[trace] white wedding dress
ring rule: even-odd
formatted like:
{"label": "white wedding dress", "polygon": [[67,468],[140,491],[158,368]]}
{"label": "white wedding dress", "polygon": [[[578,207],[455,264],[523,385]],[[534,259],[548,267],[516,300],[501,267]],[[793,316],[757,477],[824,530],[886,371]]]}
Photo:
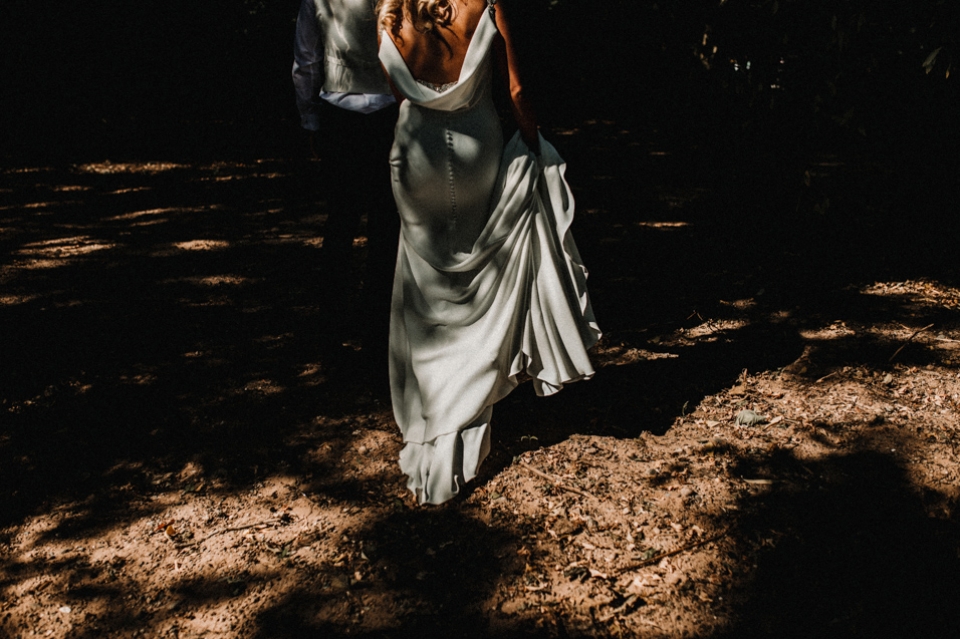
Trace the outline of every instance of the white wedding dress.
{"label": "white wedding dress", "polygon": [[600,337],[586,289],[586,273],[570,231],[574,208],[572,195],[564,178],[565,164],[551,145],[541,138],[541,157],[536,157],[516,134],[504,148],[499,120],[491,97],[492,45],[498,35],[492,8],[483,14],[470,44],[458,81],[447,87],[430,86],[413,78],[393,40],[383,32],[379,56],[390,78],[405,99],[401,105],[390,161],[394,193],[402,225],[392,300],[389,355],[393,409],[405,443],[399,463],[420,503],[441,503],[453,497],[470,480],[489,451],[492,406],[517,386],[517,373],[528,372],[539,395],[553,394],[566,383],[591,377],[594,372],[586,352]]}

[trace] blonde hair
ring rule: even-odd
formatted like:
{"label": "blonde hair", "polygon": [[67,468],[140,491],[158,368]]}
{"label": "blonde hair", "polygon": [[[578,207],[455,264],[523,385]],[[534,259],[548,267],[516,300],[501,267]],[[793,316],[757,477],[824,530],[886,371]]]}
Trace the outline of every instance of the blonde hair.
{"label": "blonde hair", "polygon": [[418,32],[438,35],[438,30],[447,27],[453,22],[454,10],[450,0],[378,0],[377,7],[378,21],[381,29],[386,29],[397,38],[404,19],[408,19]]}

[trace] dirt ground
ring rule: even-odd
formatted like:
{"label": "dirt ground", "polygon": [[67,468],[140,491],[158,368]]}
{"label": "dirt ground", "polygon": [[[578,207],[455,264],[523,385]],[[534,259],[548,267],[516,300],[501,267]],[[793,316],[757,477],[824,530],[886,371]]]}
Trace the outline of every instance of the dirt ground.
{"label": "dirt ground", "polygon": [[308,186],[322,179],[323,163],[277,158],[229,161],[102,162],[7,167],[0,183],[0,637],[237,637],[244,638],[332,637],[960,637],[960,421],[960,279],[952,246],[955,227],[916,207],[923,185],[905,186],[890,166],[828,157],[811,160],[795,190],[772,197],[702,176],[695,158],[661,148],[611,121],[553,131],[579,200],[575,234],[591,274],[590,289],[604,337],[595,350],[596,377],[539,399],[525,383],[495,409],[493,453],[464,495],[441,507],[416,507],[396,463],[400,443],[379,370],[371,369],[362,336],[365,238],[355,241],[355,263],[342,274],[349,295],[335,306],[328,303],[326,274],[317,265],[325,218],[323,198]]}

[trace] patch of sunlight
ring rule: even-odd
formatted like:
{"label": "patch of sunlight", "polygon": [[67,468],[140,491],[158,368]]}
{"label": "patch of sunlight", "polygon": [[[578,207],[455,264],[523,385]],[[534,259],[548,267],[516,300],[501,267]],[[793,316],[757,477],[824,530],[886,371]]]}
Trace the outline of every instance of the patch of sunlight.
{"label": "patch of sunlight", "polygon": [[298,375],[298,377],[313,377],[321,374],[323,369],[322,364],[318,363],[311,363],[303,366],[302,370]]}
{"label": "patch of sunlight", "polygon": [[56,192],[67,192],[84,191],[88,191],[93,189],[93,187],[84,185],[60,185],[52,187],[52,190]]}
{"label": "patch of sunlight", "polygon": [[932,336],[937,333],[933,330],[936,326],[923,326],[919,325],[911,327],[899,323],[868,326],[863,329],[869,335],[880,338],[884,341],[902,342],[907,340],[919,342],[931,339]]}
{"label": "patch of sunlight", "polygon": [[286,175],[282,173],[261,173],[256,172],[247,174],[231,174],[223,175],[218,173],[211,176],[198,178],[190,181],[195,182],[214,182],[235,181],[255,179],[273,179],[285,177]]}
{"label": "patch of sunlight", "polygon": [[56,268],[63,266],[68,262],[57,259],[34,259],[24,262],[17,262],[17,268],[24,270],[40,270]]}
{"label": "patch of sunlight", "polygon": [[803,329],[799,331],[799,335],[806,340],[828,341],[857,334],[856,331],[848,327],[844,321],[835,321],[828,326],[815,329]]}
{"label": "patch of sunlight", "polygon": [[8,169],[3,171],[4,174],[26,174],[48,172],[52,172],[56,169],[52,167],[17,167],[19,168]]}
{"label": "patch of sunlight", "polygon": [[156,375],[149,373],[141,373],[143,374],[129,375],[120,375],[120,381],[127,384],[140,385],[149,385],[155,383],[158,378]]}
{"label": "patch of sunlight", "polygon": [[769,317],[770,322],[775,324],[787,321],[792,317],[792,312],[788,310],[779,310],[770,314]]}
{"label": "patch of sunlight", "polygon": [[87,236],[77,236],[68,238],[60,238],[27,244],[17,253],[23,255],[36,255],[51,258],[60,258],[71,257],[114,248],[116,247],[116,243],[92,240]]}
{"label": "patch of sunlight", "polygon": [[141,228],[163,224],[169,222],[169,219],[164,217],[165,218],[159,218],[149,219],[137,222],[130,224],[130,228]]}
{"label": "patch of sunlight", "polygon": [[241,392],[249,392],[258,393],[266,395],[274,395],[279,394],[285,391],[285,387],[269,379],[258,379],[248,382],[241,390]]}
{"label": "patch of sunlight", "polygon": [[[323,243],[323,237],[310,233],[284,233],[275,235],[267,235],[259,241],[267,245],[299,244],[317,248],[321,247]],[[367,241],[366,237],[361,236],[354,239],[352,245],[355,247],[361,247],[366,245]]]}
{"label": "patch of sunlight", "polygon": [[750,322],[743,319],[727,319],[725,320],[708,320],[697,326],[689,329],[685,329],[683,333],[684,337],[696,339],[707,337],[712,337],[718,333],[739,330],[748,326]]}
{"label": "patch of sunlight", "polygon": [[39,298],[39,295],[5,295],[0,297],[0,306],[13,306],[27,303]]}
{"label": "patch of sunlight", "polygon": [[207,286],[230,285],[240,285],[249,284],[255,280],[241,276],[228,274],[229,275],[218,275],[202,277],[197,279],[196,283]]}
{"label": "patch of sunlight", "polygon": [[189,241],[174,243],[172,246],[177,249],[185,251],[205,251],[222,250],[230,247],[230,243],[226,241],[205,239],[198,239]]}
{"label": "patch of sunlight", "polygon": [[721,305],[728,306],[735,308],[739,310],[746,310],[751,308],[756,305],[756,301],[752,298],[746,298],[738,300],[730,302],[723,300],[717,300]]}
{"label": "patch of sunlight", "polygon": [[302,380],[301,382],[302,386],[307,387],[314,387],[319,386],[327,382],[327,378],[323,373],[319,373],[311,376],[301,375]]}
{"label": "patch of sunlight", "polygon": [[229,161],[218,161],[210,164],[203,165],[197,168],[202,171],[208,171],[216,173],[226,170],[234,170],[246,168],[252,168],[251,164],[241,162]]}
{"label": "patch of sunlight", "polygon": [[113,163],[108,161],[84,164],[75,168],[79,173],[108,174],[154,174],[179,169],[186,169],[191,168],[190,165],[168,162]]}
{"label": "patch of sunlight", "polygon": [[118,215],[102,219],[107,222],[131,220],[143,217],[150,216],[163,215],[173,213],[199,213],[208,210],[202,207],[168,207],[166,208],[149,209],[131,212]]}
{"label": "patch of sunlight", "polygon": [[642,361],[648,361],[658,359],[676,359],[680,356],[675,353],[663,353],[654,351],[650,351],[644,348],[629,348],[622,351],[604,362],[604,366],[624,366]]}
{"label": "patch of sunlight", "polygon": [[236,286],[248,284],[260,280],[232,274],[226,274],[224,275],[198,276],[192,276],[177,278],[166,279],[161,282],[163,284],[187,283],[196,285],[207,286],[232,285]]}
{"label": "patch of sunlight", "polygon": [[152,187],[140,186],[138,187],[132,187],[119,189],[112,191],[107,192],[108,195],[116,195],[123,194],[140,192],[153,190]]}
{"label": "patch of sunlight", "polygon": [[229,296],[223,295],[218,295],[199,300],[195,300],[184,298],[180,298],[177,302],[186,307],[195,308],[220,307],[233,306],[234,302]]}
{"label": "patch of sunlight", "polygon": [[642,361],[648,361],[658,359],[676,359],[680,357],[678,354],[660,351],[654,351],[644,348],[635,348],[622,344],[601,345],[596,346],[594,352],[594,363],[601,368],[608,366],[625,366]]}
{"label": "patch of sunlight", "polygon": [[690,226],[688,222],[677,221],[663,222],[645,221],[647,222],[637,222],[636,225],[640,227],[664,230],[683,228]]}
{"label": "patch of sunlight", "polygon": [[897,297],[906,298],[916,303],[940,306],[954,309],[960,307],[960,289],[942,284],[936,281],[922,280],[908,280],[899,282],[877,282],[860,289],[861,294],[885,297]]}

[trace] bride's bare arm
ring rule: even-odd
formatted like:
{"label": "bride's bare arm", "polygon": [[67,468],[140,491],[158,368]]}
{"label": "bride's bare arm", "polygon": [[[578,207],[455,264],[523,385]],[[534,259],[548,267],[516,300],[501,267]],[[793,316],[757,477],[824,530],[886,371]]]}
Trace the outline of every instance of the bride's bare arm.
{"label": "bride's bare arm", "polygon": [[537,121],[533,107],[524,90],[515,49],[512,43],[509,29],[508,18],[505,14],[504,7],[504,0],[497,0],[495,13],[496,23],[498,30],[502,37],[497,53],[498,62],[503,77],[507,78],[512,111],[519,128],[521,136],[527,145],[535,152],[539,152],[539,142]]}

